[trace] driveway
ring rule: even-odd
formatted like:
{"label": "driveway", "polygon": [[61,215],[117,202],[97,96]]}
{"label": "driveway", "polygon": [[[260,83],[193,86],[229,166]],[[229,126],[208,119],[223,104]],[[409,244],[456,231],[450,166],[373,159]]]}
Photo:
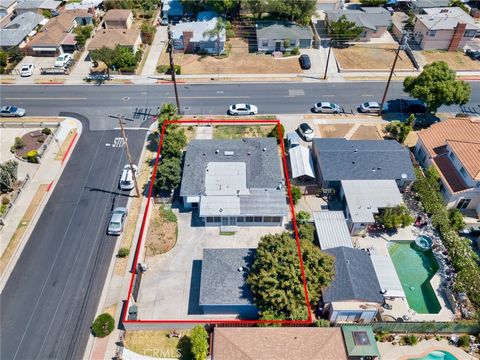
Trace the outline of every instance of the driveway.
{"label": "driveway", "polygon": [[316,74],[317,75],[321,74],[323,76],[324,71],[325,63],[326,60],[323,59],[321,55],[321,50],[312,48],[308,49],[302,49],[300,50],[301,54],[306,54],[310,57],[311,63],[311,68],[307,70],[303,70],[303,74],[306,75],[312,75]]}
{"label": "driveway", "polygon": [[55,61],[56,57],[41,57],[25,56],[15,68],[14,71],[15,74],[17,70],[19,76],[20,72],[20,71],[23,65],[28,64],[34,64],[35,68],[34,67],[33,75],[40,75],[40,70],[42,67],[45,68],[50,68],[54,66]]}
{"label": "driveway", "polygon": [[[211,319],[212,315],[203,315],[198,303],[201,269],[201,263],[204,248],[256,248],[261,236],[273,233],[279,233],[284,231],[285,227],[243,227],[233,236],[223,236],[219,234],[219,227],[205,227],[192,220],[192,212],[179,212],[178,209],[174,209],[178,219],[178,238],[175,247],[167,253],[147,259],[148,271],[143,275],[138,298],[138,319],[143,320],[154,320],[167,319],[171,320],[188,319]],[[219,315],[220,318],[226,318],[226,315]]]}

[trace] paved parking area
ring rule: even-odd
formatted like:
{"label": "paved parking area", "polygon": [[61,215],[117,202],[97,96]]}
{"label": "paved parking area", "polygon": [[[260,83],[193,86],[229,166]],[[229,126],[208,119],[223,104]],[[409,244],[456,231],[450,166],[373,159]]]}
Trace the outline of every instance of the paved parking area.
{"label": "paved parking area", "polygon": [[24,64],[34,64],[35,68],[34,67],[33,75],[40,75],[40,70],[42,67],[45,68],[50,68],[54,66],[54,64],[56,57],[41,57],[25,56],[19,64],[15,67],[14,72],[15,74],[15,70],[18,70],[18,75],[20,72],[20,70]]}
{"label": "paved parking area", "polygon": [[[235,235],[225,236],[219,235],[219,227],[209,227],[199,226],[192,220],[192,212],[179,212],[178,209],[173,209],[178,218],[178,236],[177,243],[173,249],[167,253],[148,259],[148,271],[143,275],[138,298],[138,320],[166,320],[193,319],[212,318],[212,315],[203,315],[198,304],[201,270],[201,262],[204,248],[256,248],[261,236],[272,233],[279,233],[284,231],[285,227],[250,227],[240,228]],[[229,318],[224,315],[217,315],[222,319]]]}

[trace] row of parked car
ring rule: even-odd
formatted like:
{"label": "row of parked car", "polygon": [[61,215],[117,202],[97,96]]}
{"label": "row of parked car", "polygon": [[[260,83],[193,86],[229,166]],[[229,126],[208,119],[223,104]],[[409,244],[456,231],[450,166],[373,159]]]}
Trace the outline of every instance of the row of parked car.
{"label": "row of parked car", "polygon": [[[74,61],[72,55],[67,53],[64,54],[60,55],[56,58],[56,59],[54,63],[54,68],[64,69],[68,68],[73,65]],[[31,63],[27,63],[29,64],[25,64],[21,67],[20,74],[21,77],[28,77],[33,75],[33,70],[35,69],[35,65]]]}

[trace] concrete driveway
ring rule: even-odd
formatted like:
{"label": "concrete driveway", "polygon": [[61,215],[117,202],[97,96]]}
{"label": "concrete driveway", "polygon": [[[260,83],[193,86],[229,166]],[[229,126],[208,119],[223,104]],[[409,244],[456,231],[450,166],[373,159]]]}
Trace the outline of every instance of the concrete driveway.
{"label": "concrete driveway", "polygon": [[[212,315],[203,315],[198,304],[199,295],[201,263],[204,248],[256,248],[261,236],[272,233],[279,233],[284,231],[285,227],[242,227],[234,236],[223,236],[219,234],[219,227],[207,227],[199,226],[193,221],[191,212],[179,212],[178,209],[173,209],[178,218],[178,236],[177,243],[173,249],[167,253],[147,259],[148,271],[143,275],[138,298],[138,319],[147,320],[212,319]],[[229,317],[224,315],[217,315],[221,320]]]}
{"label": "concrete driveway", "polygon": [[14,74],[18,69],[18,76],[20,73],[20,71],[23,65],[28,64],[33,64],[35,67],[33,73],[33,75],[40,75],[40,70],[42,67],[45,68],[49,68],[54,67],[54,65],[56,57],[41,57],[25,56],[21,61],[14,69]]}
{"label": "concrete driveway", "polygon": [[307,70],[303,70],[303,74],[306,75],[317,75],[321,74],[323,76],[325,65],[325,60],[322,58],[321,53],[319,49],[311,48],[309,49],[300,49],[301,54],[306,54],[310,57],[311,63],[311,68]]}

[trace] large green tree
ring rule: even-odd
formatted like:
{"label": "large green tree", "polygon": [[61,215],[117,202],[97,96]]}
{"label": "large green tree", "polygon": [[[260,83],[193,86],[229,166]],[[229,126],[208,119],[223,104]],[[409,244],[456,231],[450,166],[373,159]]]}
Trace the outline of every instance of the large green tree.
{"label": "large green tree", "polygon": [[393,208],[382,209],[376,218],[376,220],[387,228],[393,228],[404,227],[412,224],[413,220],[414,220],[409,211],[405,205],[400,205]]}
{"label": "large green tree", "polygon": [[471,86],[467,83],[460,80],[456,80],[456,72],[449,68],[448,64],[443,61],[437,61],[425,66],[421,74],[415,77],[410,76],[405,79],[403,85],[404,89],[410,96],[424,101],[429,111],[434,112],[442,105],[464,105],[469,101],[471,93]]}
{"label": "large green tree", "polygon": [[[273,319],[293,319],[306,318],[307,312],[302,278],[297,250],[297,244],[291,233],[285,232],[281,234],[267,235],[261,238],[257,249],[256,256],[248,277],[247,282],[253,294],[260,315]],[[310,303],[314,307],[319,301],[321,288],[327,286],[333,281],[334,268],[334,261],[332,257],[324,253],[309,241],[301,241],[301,254],[303,259]]]}
{"label": "large green tree", "polygon": [[387,2],[387,0],[360,0],[362,6],[369,7],[377,7],[385,5]]}
{"label": "large green tree", "polygon": [[88,26],[79,26],[74,29],[75,39],[75,40],[80,48],[83,49],[87,40],[89,39],[93,30],[92,26],[86,25]]}
{"label": "large green tree", "polygon": [[209,345],[208,344],[208,333],[202,325],[196,325],[193,329],[190,335],[191,347],[191,351],[193,355],[195,360],[205,360],[207,355]]}
{"label": "large green tree", "polygon": [[183,128],[179,127],[177,128],[173,128],[172,125],[167,125],[165,133],[161,152],[162,158],[181,158],[183,148],[186,146],[187,140],[185,133]]}
{"label": "large green tree", "polygon": [[181,164],[179,158],[164,158],[158,166],[154,186],[157,192],[162,191],[170,191],[176,188],[180,184],[181,180]]}
{"label": "large green tree", "polygon": [[268,2],[267,0],[242,0],[241,4],[242,8],[251,12],[257,19],[261,19],[262,13],[266,11]]}
{"label": "large green tree", "polygon": [[342,15],[337,21],[333,21],[329,22],[328,27],[328,33],[332,40],[333,44],[338,43],[343,43],[348,41],[352,41],[358,39],[360,35],[363,31],[363,28],[358,26],[354,22],[347,20],[346,16]]}
{"label": "large green tree", "polygon": [[238,4],[238,0],[208,0],[207,4],[209,8],[221,15],[233,16],[235,14]]}
{"label": "large green tree", "polygon": [[315,13],[316,9],[316,0],[269,0],[266,4],[267,8],[266,11],[280,18],[289,20],[297,22],[305,25],[309,23],[311,16]]}

